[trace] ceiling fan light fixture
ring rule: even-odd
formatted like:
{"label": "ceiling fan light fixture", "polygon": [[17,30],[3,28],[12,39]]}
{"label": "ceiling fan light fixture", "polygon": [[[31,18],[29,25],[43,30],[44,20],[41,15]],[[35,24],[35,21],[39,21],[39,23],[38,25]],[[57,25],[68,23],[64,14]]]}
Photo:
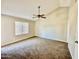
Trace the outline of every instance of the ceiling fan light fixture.
{"label": "ceiling fan light fixture", "polygon": [[45,14],[40,14],[40,6],[38,6],[38,14],[36,16],[34,13],[33,18],[42,18],[46,19]]}

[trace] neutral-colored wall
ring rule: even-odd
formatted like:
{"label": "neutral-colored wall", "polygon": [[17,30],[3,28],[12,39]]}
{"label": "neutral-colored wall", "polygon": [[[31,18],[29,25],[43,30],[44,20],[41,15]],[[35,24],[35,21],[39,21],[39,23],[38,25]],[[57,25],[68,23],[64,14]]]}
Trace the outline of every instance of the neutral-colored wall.
{"label": "neutral-colored wall", "polygon": [[[23,19],[18,18],[9,16],[1,15],[1,44],[2,46],[7,44],[15,42],[23,39],[31,37],[35,35],[35,27],[34,29],[35,25],[35,22],[34,21],[30,21]],[[28,34],[16,36],[15,33],[15,21],[28,22],[30,27],[29,28],[29,33]]]}
{"label": "neutral-colored wall", "polygon": [[72,5],[69,10],[68,23],[68,34],[67,32],[68,36],[67,35],[68,39],[68,43],[69,43],[73,44],[75,39],[76,41],[77,39],[77,12],[78,14],[77,9],[77,3],[76,3]]}
{"label": "neutral-colored wall", "polygon": [[69,7],[73,5],[76,0],[60,0],[59,3],[60,3],[60,7]]}
{"label": "neutral-colored wall", "polygon": [[77,2],[75,3],[70,7],[69,11],[68,24],[67,39],[68,44],[69,43],[68,45],[72,56],[72,59],[77,59],[77,55],[79,54],[76,53],[76,56],[75,53],[75,52],[79,52],[78,51],[77,48],[76,49],[75,51],[75,47],[78,47],[77,46],[77,44],[75,44],[75,41],[78,40],[77,37],[77,12],[78,14],[77,9]]}
{"label": "neutral-colored wall", "polygon": [[67,17],[68,13],[68,8],[58,8],[60,9],[56,9],[53,13],[50,14],[52,15],[48,15],[46,19],[40,19],[36,21],[36,35],[40,37],[51,39],[62,41],[65,41],[66,43],[67,37],[67,29],[66,31],[67,27],[67,21],[68,15]]}

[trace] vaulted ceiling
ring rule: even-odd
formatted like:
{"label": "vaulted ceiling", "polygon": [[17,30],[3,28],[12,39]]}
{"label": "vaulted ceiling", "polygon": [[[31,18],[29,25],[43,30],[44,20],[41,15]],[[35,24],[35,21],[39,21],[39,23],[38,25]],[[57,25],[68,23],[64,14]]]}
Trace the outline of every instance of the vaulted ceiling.
{"label": "vaulted ceiling", "polygon": [[73,4],[75,0],[2,0],[1,3],[1,14],[11,15],[12,16],[24,18],[28,19],[32,19],[32,16],[33,14],[37,14],[37,8],[40,4],[41,8],[41,13],[47,14],[56,9],[56,8],[63,7],[69,7]]}

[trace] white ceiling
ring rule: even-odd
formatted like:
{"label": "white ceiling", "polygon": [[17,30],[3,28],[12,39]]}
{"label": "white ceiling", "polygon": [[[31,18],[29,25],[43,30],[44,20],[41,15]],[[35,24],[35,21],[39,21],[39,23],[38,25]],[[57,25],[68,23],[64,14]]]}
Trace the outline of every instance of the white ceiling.
{"label": "white ceiling", "polygon": [[75,1],[73,0],[2,0],[1,3],[1,13],[4,14],[5,14],[18,17],[29,19],[32,19],[32,15],[35,14],[37,14],[37,8],[40,4],[41,8],[41,13],[42,13],[46,14],[51,12],[53,10],[60,7],[69,7],[70,6],[72,1]]}

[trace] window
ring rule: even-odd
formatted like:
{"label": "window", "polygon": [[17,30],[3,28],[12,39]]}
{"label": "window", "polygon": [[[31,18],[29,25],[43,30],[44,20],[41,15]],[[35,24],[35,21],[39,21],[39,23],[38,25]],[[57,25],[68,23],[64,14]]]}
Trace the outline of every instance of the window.
{"label": "window", "polygon": [[21,22],[17,21],[15,23],[15,35],[20,35],[29,33],[29,24],[25,22]]}

